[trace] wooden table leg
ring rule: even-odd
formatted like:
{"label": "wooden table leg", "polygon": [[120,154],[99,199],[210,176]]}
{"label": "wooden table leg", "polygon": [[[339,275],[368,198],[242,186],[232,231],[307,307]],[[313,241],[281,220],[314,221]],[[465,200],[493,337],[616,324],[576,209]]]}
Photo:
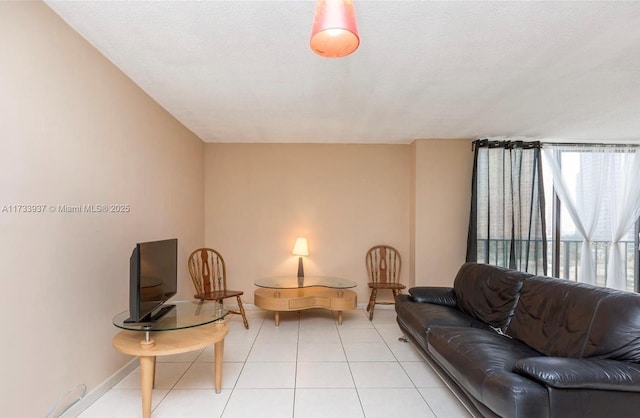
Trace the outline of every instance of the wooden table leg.
{"label": "wooden table leg", "polygon": [[142,418],[151,418],[152,410],[152,392],[154,384],[157,356],[182,353],[198,350],[208,346],[214,345],[215,365],[215,373],[214,377],[216,393],[221,392],[224,345],[224,338],[228,332],[228,328],[223,320],[217,323],[197,325],[198,326],[158,333],[155,345],[140,344],[140,335],[137,331],[128,330],[122,331],[115,335],[112,342],[114,348],[119,352],[139,357],[140,370]]}
{"label": "wooden table leg", "polygon": [[224,339],[214,344],[215,368],[215,393],[221,393],[222,377],[223,357],[224,349]]}
{"label": "wooden table leg", "polygon": [[[279,326],[280,319],[279,316],[279,312],[277,311],[275,311],[275,325],[276,327]],[[280,298],[281,294],[280,291],[276,290],[274,293],[274,297],[276,298]]]}
{"label": "wooden table leg", "polygon": [[157,362],[157,358],[155,355],[153,358],[153,368],[152,385],[152,389],[155,389],[156,368]]}
{"label": "wooden table leg", "polygon": [[142,406],[142,414],[143,418],[151,418],[152,391],[155,369],[155,356],[140,356],[141,380]]}
{"label": "wooden table leg", "polygon": [[[342,312],[340,309],[338,312],[338,321],[339,325],[342,325],[343,319]],[[337,297],[339,298],[343,298],[344,294],[343,290],[338,290],[337,293]]]}

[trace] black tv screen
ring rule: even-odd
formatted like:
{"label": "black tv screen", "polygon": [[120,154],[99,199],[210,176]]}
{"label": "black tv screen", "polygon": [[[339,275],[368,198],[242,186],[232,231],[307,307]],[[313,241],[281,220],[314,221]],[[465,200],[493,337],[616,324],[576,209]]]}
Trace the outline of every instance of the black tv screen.
{"label": "black tv screen", "polygon": [[125,322],[148,322],[159,319],[162,314],[167,312],[170,308],[160,310],[163,304],[177,292],[177,239],[170,239],[166,240],[138,243],[132,253],[130,260],[130,278],[129,319]]}

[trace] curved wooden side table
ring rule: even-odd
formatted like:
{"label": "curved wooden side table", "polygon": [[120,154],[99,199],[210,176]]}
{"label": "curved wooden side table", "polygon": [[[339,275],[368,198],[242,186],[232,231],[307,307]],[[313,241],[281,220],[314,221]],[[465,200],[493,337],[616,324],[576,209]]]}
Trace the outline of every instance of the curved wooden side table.
{"label": "curved wooden side table", "polygon": [[356,283],[345,279],[331,277],[315,276],[301,278],[285,276],[266,278],[255,281],[255,285],[262,288],[254,290],[254,304],[263,309],[275,312],[275,325],[279,327],[279,311],[296,311],[314,308],[322,308],[338,312],[338,323],[342,325],[343,311],[355,309],[357,305],[357,293],[348,289],[356,287]]}
{"label": "curved wooden side table", "polygon": [[[163,318],[156,323],[122,324],[120,318],[126,318],[128,313],[122,313],[114,317],[114,325],[128,329],[120,332],[113,337],[112,345],[118,352],[139,357],[141,373],[142,418],[151,418],[152,390],[154,385],[156,357],[195,351],[213,344],[215,355],[215,373],[214,377],[216,393],[220,393],[221,389],[224,346],[224,339],[229,330],[223,319],[227,312],[219,309],[211,312],[206,309],[202,310],[203,306],[214,305],[214,303],[186,302],[174,302],[178,306],[173,315]],[[195,307],[198,315],[187,314]],[[148,338],[151,332],[154,339]]]}

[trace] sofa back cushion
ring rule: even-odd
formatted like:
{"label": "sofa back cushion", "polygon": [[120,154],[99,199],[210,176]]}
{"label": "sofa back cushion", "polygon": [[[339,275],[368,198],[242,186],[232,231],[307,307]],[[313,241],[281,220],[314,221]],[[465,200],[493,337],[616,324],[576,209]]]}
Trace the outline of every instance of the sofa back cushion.
{"label": "sofa back cushion", "polygon": [[504,331],[509,324],[518,300],[520,289],[525,278],[531,277],[530,274],[489,265],[473,263],[466,263],[460,269],[454,281],[454,290],[459,308],[472,316],[494,327]]}
{"label": "sofa back cushion", "polygon": [[584,346],[583,356],[636,362],[640,364],[640,294],[624,292],[606,289],[608,294],[598,305],[591,327],[590,332]]}
{"label": "sofa back cushion", "polygon": [[567,280],[541,277],[531,277],[524,282],[519,301],[507,330],[506,334],[523,342],[540,352],[550,356],[579,358],[594,357],[636,361],[640,361],[640,295],[572,282]]}
{"label": "sofa back cushion", "polygon": [[552,356],[580,358],[597,304],[603,295],[594,288],[565,280],[539,277],[535,277],[526,281],[523,286],[519,302],[506,334],[523,342],[544,354]]}

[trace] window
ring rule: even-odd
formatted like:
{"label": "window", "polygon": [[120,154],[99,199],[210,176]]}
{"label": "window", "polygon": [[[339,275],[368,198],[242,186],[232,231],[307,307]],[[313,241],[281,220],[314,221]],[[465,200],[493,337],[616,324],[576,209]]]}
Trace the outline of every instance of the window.
{"label": "window", "polygon": [[543,167],[546,202],[549,271],[551,276],[638,292],[638,242],[640,206],[640,189],[637,185],[640,161],[636,146],[583,145],[544,145]]}
{"label": "window", "polygon": [[640,226],[640,145],[544,144],[533,142],[482,139],[474,142],[474,162],[471,208],[466,260],[497,265],[532,273],[546,275],[629,291],[638,291],[640,266],[639,240]]}

